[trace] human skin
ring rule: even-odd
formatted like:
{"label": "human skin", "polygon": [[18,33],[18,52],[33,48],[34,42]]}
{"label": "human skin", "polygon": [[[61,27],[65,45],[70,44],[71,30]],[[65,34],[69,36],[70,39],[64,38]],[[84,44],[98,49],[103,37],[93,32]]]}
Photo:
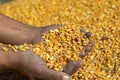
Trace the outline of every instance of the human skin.
{"label": "human skin", "polygon": [[[56,71],[52,70],[47,68],[46,64],[39,56],[35,55],[31,48],[29,50],[22,52],[23,51],[18,51],[17,54],[13,54],[15,53],[11,50],[7,51],[9,52],[5,52],[1,50],[0,51],[0,69],[5,69],[10,68],[8,69],[13,69],[20,72],[29,77],[30,80],[35,80],[35,78],[41,79],[52,80],[69,80],[69,75],[71,75],[75,73],[82,65],[83,64],[82,60],[78,61],[72,61],[68,62],[68,63],[63,71],[64,72]],[[24,23],[19,22],[1,14],[0,15],[0,42],[6,43],[9,44],[14,44],[19,45],[25,43],[36,44],[34,43],[41,42],[42,40],[42,35],[49,32],[50,29],[52,29],[52,30],[60,28],[61,26],[54,25],[50,26],[47,26],[43,28],[33,27],[28,25],[22,24]],[[91,51],[92,47],[93,46],[89,46],[89,51],[84,51],[84,57]]]}
{"label": "human skin", "polygon": [[8,69],[12,69],[18,71],[29,78],[31,80],[35,80],[36,78],[38,79],[53,80],[68,80],[70,79],[65,79],[67,75],[67,78],[69,78],[67,74],[62,72],[58,71],[51,70],[47,68],[46,64],[39,56],[35,55],[33,51],[31,50],[33,49],[28,50],[24,52],[23,51],[19,51],[16,53],[10,49],[8,52],[3,52],[5,51],[0,50],[0,70]]}

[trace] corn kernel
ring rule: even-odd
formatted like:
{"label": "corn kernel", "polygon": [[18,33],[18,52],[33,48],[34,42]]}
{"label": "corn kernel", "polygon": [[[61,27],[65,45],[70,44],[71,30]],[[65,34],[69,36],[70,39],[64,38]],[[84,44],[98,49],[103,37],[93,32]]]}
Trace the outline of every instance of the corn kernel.
{"label": "corn kernel", "polygon": [[4,47],[1,48],[1,49],[6,52],[8,51],[8,48]]}
{"label": "corn kernel", "polygon": [[[48,1],[44,0],[15,0],[11,2],[3,5],[0,5],[0,13],[4,14],[10,17],[29,25],[34,26],[45,26],[55,24],[61,25],[65,26],[63,27],[58,30],[53,31],[51,30],[49,34],[46,34],[42,37],[44,38],[44,42],[36,44],[37,45],[29,45],[36,50],[34,52],[38,55],[40,55],[43,59],[48,61],[47,66],[50,68],[57,70],[62,70],[62,67],[58,67],[60,66],[64,66],[67,62],[68,59],[79,60],[79,57],[77,56],[80,51],[84,49],[84,46],[88,44],[89,40],[84,37],[84,33],[80,33],[81,28],[87,31],[87,32],[90,31],[94,34],[91,37],[91,41],[92,39],[95,43],[94,49],[92,51],[84,60],[84,65],[76,74],[72,75],[71,80],[92,80],[96,79],[101,80],[119,80],[120,72],[120,66],[117,67],[118,72],[114,73],[113,72],[115,67],[114,62],[115,60],[120,61],[119,56],[120,52],[120,21],[119,17],[120,11],[120,0],[75,0],[62,0],[64,1],[56,0],[52,0]],[[24,44],[20,47],[20,50],[26,50],[26,44]],[[76,75],[81,74],[83,75],[80,77]],[[9,45],[10,48],[13,45]]]}

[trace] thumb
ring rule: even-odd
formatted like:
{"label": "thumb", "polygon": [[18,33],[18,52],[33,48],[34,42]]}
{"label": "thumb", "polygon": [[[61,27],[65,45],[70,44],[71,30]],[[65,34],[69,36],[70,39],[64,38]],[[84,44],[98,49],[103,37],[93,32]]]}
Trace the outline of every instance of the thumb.
{"label": "thumb", "polygon": [[48,80],[70,80],[69,75],[63,72],[53,70],[46,68],[48,67],[43,67],[42,69],[41,67],[41,71],[36,75],[36,79],[37,78]]}

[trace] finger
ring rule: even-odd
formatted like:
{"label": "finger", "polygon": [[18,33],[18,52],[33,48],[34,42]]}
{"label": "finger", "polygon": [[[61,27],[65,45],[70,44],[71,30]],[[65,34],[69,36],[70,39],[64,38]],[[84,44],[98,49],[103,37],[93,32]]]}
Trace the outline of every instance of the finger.
{"label": "finger", "polygon": [[67,73],[67,74],[71,75],[78,71],[78,69],[82,66],[83,62],[82,60],[76,61],[73,60],[69,61],[65,67],[64,66],[63,72]]}
{"label": "finger", "polygon": [[76,65],[76,61],[73,60],[69,61],[66,65],[65,67],[64,65],[63,72],[64,72],[70,75],[70,74]]}
{"label": "finger", "polygon": [[92,34],[91,32],[86,32],[85,34],[86,38],[90,38]]}
{"label": "finger", "polygon": [[69,80],[69,75],[65,73],[58,71],[56,71],[49,69],[48,68],[43,66],[42,69],[41,67],[39,72],[38,70],[38,75],[37,73],[36,78],[42,79],[45,80]]}
{"label": "finger", "polygon": [[93,42],[95,41],[90,40],[89,43],[89,45],[85,46],[85,54],[87,55],[92,49],[95,43]]}
{"label": "finger", "polygon": [[71,73],[69,74],[71,75],[77,72],[79,69],[83,64],[83,60],[78,60],[80,61],[77,61],[75,66]]}
{"label": "finger", "polygon": [[92,49],[95,43],[93,42],[95,41],[90,40],[89,43],[89,45],[85,46],[85,52],[90,52]]}
{"label": "finger", "polygon": [[87,54],[88,56],[88,54],[92,49],[94,45],[94,42],[90,40],[89,43],[89,45],[85,46],[85,50],[80,51],[79,57],[84,58]]}
{"label": "finger", "polygon": [[83,50],[81,51],[80,52],[79,57],[82,58],[84,58],[86,55],[85,51]]}
{"label": "finger", "polygon": [[88,53],[92,50],[92,46],[88,45],[86,46],[85,47],[85,54],[88,55]]}

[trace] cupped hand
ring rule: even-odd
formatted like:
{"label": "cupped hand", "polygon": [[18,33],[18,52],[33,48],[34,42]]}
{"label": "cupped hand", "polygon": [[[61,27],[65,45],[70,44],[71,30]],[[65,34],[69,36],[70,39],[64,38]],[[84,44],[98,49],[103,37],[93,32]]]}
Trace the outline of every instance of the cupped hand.
{"label": "cupped hand", "polygon": [[[76,61],[72,60],[67,63],[63,70],[63,72],[52,70],[47,68],[45,61],[43,61],[41,57],[36,55],[35,54],[32,49],[29,49],[29,50],[22,52],[23,51],[18,51],[15,55],[13,51],[9,51],[7,52],[8,54],[4,53],[6,54],[0,54],[2,59],[3,60],[5,61],[1,62],[0,63],[0,67],[5,68],[15,69],[15,70],[20,72],[27,76],[31,80],[41,79],[48,80],[67,80],[71,79],[68,77],[73,74],[82,66],[83,62],[82,60]],[[40,31],[37,33],[35,33],[36,35],[32,41],[33,44],[39,42],[43,41],[42,36],[44,34],[48,33],[51,28],[53,30],[61,27],[59,26],[53,25],[55,26],[50,26],[39,29]],[[84,50],[80,52],[80,57],[83,58],[91,51],[94,44],[93,42],[90,42],[90,45],[86,46]],[[7,64],[2,64],[5,63]],[[6,59],[7,57],[7,61]]]}
{"label": "cupped hand", "polygon": [[[25,55],[28,57],[24,59],[31,58],[33,59],[30,61],[31,64],[29,65],[33,65],[32,66],[26,69],[29,69],[25,72],[29,73],[27,72],[31,73],[29,74],[30,76],[32,72],[32,76],[33,75],[35,76],[30,77],[34,79],[35,77],[37,78],[41,78],[49,80],[69,80],[69,76],[70,76],[76,72],[77,72],[79,68],[83,65],[83,60],[76,61],[72,60],[69,61],[64,67],[62,72],[58,71],[55,71],[47,68],[46,63],[39,57],[35,55],[34,54],[32,51],[27,51]],[[56,25],[53,25],[49,26],[41,28],[40,32],[38,32],[36,37],[33,41],[33,43],[39,42],[43,41],[42,36],[44,34],[49,33],[50,30],[54,30],[60,28],[61,26]],[[86,46],[85,47],[83,51],[81,51],[79,56],[83,59],[87,54],[88,56],[88,53],[92,50],[94,43],[93,41],[89,41],[91,42]],[[89,37],[93,34],[90,32],[85,32],[85,36],[88,38],[91,38]],[[26,65],[25,70],[26,68],[27,67],[28,67],[29,63],[28,65],[25,64],[30,62],[28,61],[29,62],[24,62],[25,66]]]}
{"label": "cupped hand", "polygon": [[[76,61],[74,60],[70,60],[64,67],[62,72],[58,71],[51,70],[47,68],[46,63],[39,57],[33,54],[29,55],[28,56],[30,56],[25,59],[32,57],[33,57],[33,61],[32,59],[33,62],[31,63],[35,66],[32,66],[31,65],[31,69],[27,68],[30,69],[27,71],[31,70],[29,71],[32,72],[34,71],[30,71],[33,70],[33,67],[35,67],[36,73],[38,73],[34,75],[36,76],[34,77],[41,78],[49,80],[69,80],[69,76],[70,76],[79,70],[79,69],[83,64],[83,60]],[[50,30],[54,30],[59,28],[62,26],[52,25],[50,26],[49,26],[41,28],[40,32],[40,36],[38,33],[37,36],[37,37],[33,39],[33,43],[35,43],[43,41],[42,36],[44,34],[49,33]],[[91,40],[87,46],[85,46],[84,50],[81,51],[79,57],[83,58],[82,59],[86,56],[87,56],[90,51],[92,50],[94,44],[93,40],[92,42]],[[89,37],[93,34],[90,32],[84,32],[86,37],[89,38],[91,38]],[[27,52],[26,53],[27,56],[27,53],[29,54],[32,52]],[[26,61],[25,65],[27,63]],[[36,64],[33,64],[34,63],[36,63]],[[39,63],[41,64],[37,64],[38,63]],[[27,64],[26,66],[28,66]]]}
{"label": "cupped hand", "polygon": [[42,79],[47,80],[69,80],[69,75],[66,73],[58,71],[52,70],[47,68],[46,64],[42,59],[42,58],[34,54],[33,50],[31,49],[29,50],[28,50],[24,52],[21,53],[23,54],[19,53],[19,54],[23,55],[22,56],[20,60],[18,66],[20,64],[22,64],[15,69],[19,71],[20,71],[20,72],[29,77],[30,80]]}

